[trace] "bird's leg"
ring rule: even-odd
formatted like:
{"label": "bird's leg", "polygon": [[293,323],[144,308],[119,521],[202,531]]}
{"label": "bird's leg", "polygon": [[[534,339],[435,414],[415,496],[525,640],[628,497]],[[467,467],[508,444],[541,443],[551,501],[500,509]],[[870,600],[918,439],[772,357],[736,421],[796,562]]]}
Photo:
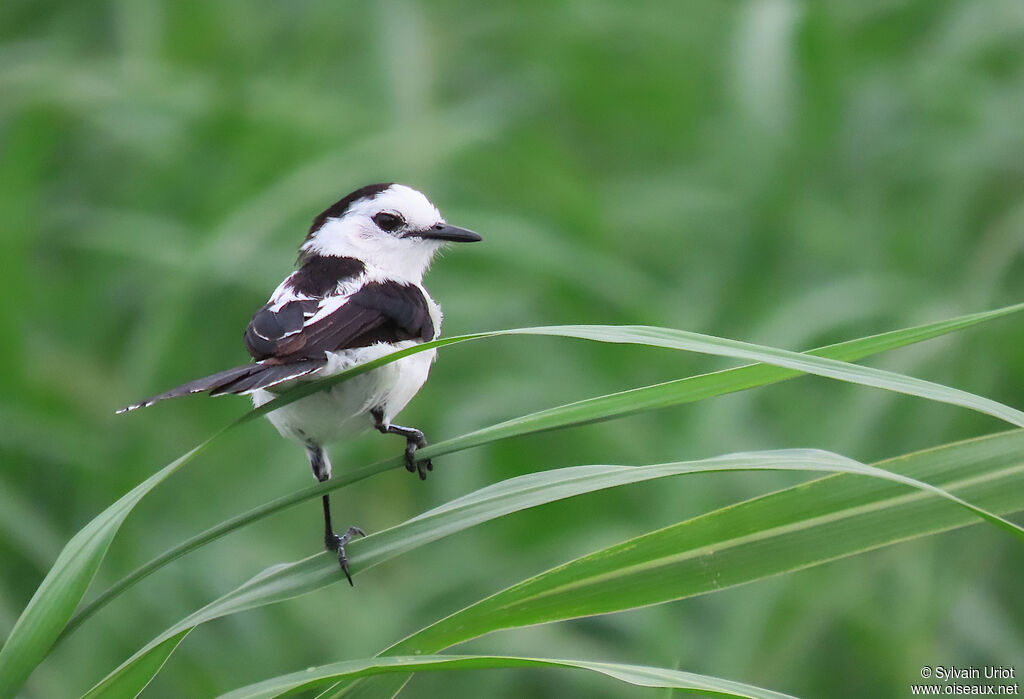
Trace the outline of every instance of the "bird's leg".
{"label": "bird's leg", "polygon": [[[324,544],[327,550],[336,552],[341,569],[351,585],[354,585],[351,576],[345,546],[355,535],[365,536],[364,530],[351,525],[343,535],[336,534],[332,527],[330,509],[329,494],[323,494],[322,499],[325,528]],[[323,482],[331,477],[331,464],[322,446],[307,443],[306,448],[314,474],[319,481]]]}
{"label": "bird's leg", "polygon": [[427,441],[422,431],[412,428],[393,425],[385,425],[383,418],[383,409],[378,407],[371,410],[371,414],[374,420],[375,428],[383,434],[396,434],[404,437],[407,441],[405,451],[405,467],[411,473],[418,473],[421,480],[425,480],[428,472],[433,470],[431,459],[415,459],[416,450],[427,445]]}

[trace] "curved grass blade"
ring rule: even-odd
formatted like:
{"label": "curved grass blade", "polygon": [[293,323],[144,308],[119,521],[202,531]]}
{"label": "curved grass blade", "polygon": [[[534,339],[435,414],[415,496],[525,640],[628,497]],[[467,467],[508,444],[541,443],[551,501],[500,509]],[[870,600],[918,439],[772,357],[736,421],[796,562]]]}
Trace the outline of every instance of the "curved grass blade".
{"label": "curved grass blade", "polygon": [[151,650],[144,660],[126,672],[110,676],[98,685],[90,690],[82,699],[90,699],[101,696],[118,697],[134,697],[144,690],[164,665],[169,657],[191,631],[185,630],[166,639]]}
{"label": "curved grass blade", "polygon": [[132,509],[150,490],[168,477],[213,441],[223,430],[153,475],[130,491],[90,522],[71,539],[62,551],[21,615],[0,652],[0,697],[13,697],[32,671],[46,655],[87,589],[118,529]]}
{"label": "curved grass blade", "polygon": [[[938,488],[905,476],[862,464],[835,454],[814,450],[783,450],[770,452],[731,455],[695,462],[681,462],[648,466],[579,466],[521,476],[482,489],[430,511],[397,526],[353,543],[348,551],[354,572],[361,573],[382,562],[442,537],[513,512],[600,489],[676,475],[723,471],[778,470],[841,473],[873,477],[920,489],[948,500],[1016,534],[1024,541],[1024,531],[1011,522],[976,507]],[[138,669],[141,664],[159,669],[151,655],[162,652],[168,640],[205,622],[231,614],[282,601],[341,581],[336,562],[325,552],[307,559],[268,570],[165,631],[104,679],[101,684],[125,685],[124,677],[132,676],[150,681]],[[104,696],[98,691],[90,696]]]}
{"label": "curved grass blade", "polygon": [[589,670],[635,686],[686,690],[714,696],[756,699],[793,699],[790,695],[715,677],[656,667],[568,659],[470,655],[431,655],[386,657],[338,662],[274,678],[224,694],[219,699],[271,699],[305,690],[312,690],[337,681],[387,673],[396,673],[482,669],[546,667]]}
{"label": "curved grass blade", "polygon": [[[921,491],[913,492],[878,479],[853,479],[846,475],[834,475],[721,509],[598,551],[521,582],[422,629],[384,651],[385,655],[430,654],[494,631],[632,609],[708,593],[968,524],[974,519],[964,508],[953,508]],[[1019,430],[931,449],[882,462],[878,466],[919,480],[925,478],[990,511],[1005,513],[1024,509],[1024,432]],[[321,696],[372,697],[393,696],[409,678],[397,675],[358,681],[326,692]]]}
{"label": "curved grass blade", "polygon": [[[673,406],[778,382],[801,375],[801,372],[764,364],[752,364],[592,398],[519,417],[432,445],[420,452],[426,457],[435,457],[505,438],[570,427],[632,415],[640,412]],[[225,521],[169,550],[130,573],[95,598],[71,620],[62,634],[62,638],[120,594],[150,574],[180,557],[245,525],[293,505],[399,465],[398,458],[338,474],[325,483],[300,490]],[[884,333],[811,350],[809,354],[848,362],[950,333],[1024,309],[1022,304],[1005,308]]]}
{"label": "curved grass blade", "polygon": [[[503,336],[528,335],[574,338],[616,344],[635,344],[673,349],[761,363],[856,384],[888,390],[966,408],[995,417],[1015,426],[1024,427],[1024,412],[998,402],[958,389],[896,373],[819,356],[686,331],[646,326],[573,325],[524,328],[494,331],[439,339],[397,351],[332,376],[310,381],[251,411],[244,419],[248,419],[271,412],[290,403],[395,360],[427,350],[469,341]],[[995,311],[1001,315],[1024,309],[1024,303]]]}

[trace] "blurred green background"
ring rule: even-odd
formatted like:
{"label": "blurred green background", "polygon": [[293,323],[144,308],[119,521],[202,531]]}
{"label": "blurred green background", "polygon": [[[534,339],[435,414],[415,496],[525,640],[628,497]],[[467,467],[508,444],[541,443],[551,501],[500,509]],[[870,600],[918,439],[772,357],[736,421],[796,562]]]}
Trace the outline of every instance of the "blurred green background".
{"label": "blurred green background", "polygon": [[[451,222],[481,231],[486,242],[446,253],[426,280],[446,311],[445,333],[556,323],[653,323],[798,349],[1024,300],[1024,7],[1019,1],[699,2],[582,0],[508,3],[35,2],[7,0],[0,7],[0,623],[4,637],[66,539],[122,493],[247,409],[244,400],[194,398],[115,418],[115,407],[247,359],[240,332],[290,266],[311,216],[356,186],[391,179],[423,189]],[[498,634],[465,646],[466,650],[572,656],[679,667],[812,697],[904,696],[922,664],[1018,664],[1024,659],[1024,558],[1009,537],[975,527],[771,580],[631,613]],[[421,626],[531,574],[613,542],[801,480],[793,474],[714,474],[599,493],[499,520],[407,555],[342,586],[210,624],[190,636],[147,692],[154,697],[202,696],[318,663],[369,656]],[[426,484],[396,470],[336,493],[336,519],[377,531],[488,483],[535,470],[584,463],[655,463],[757,448],[822,447],[868,461],[1003,428],[1001,423],[954,408],[808,377],[775,387],[601,425],[526,438],[443,458]],[[509,338],[442,350],[431,380],[400,418],[439,439],[555,404],[726,366],[720,359],[542,338]],[[81,628],[32,677],[26,697],[62,697],[80,693],[163,628],[273,563],[312,555],[320,545],[320,507],[311,501],[238,532],[162,570]],[[233,433],[144,501],[121,532],[96,582],[106,584],[184,538],[254,505],[313,483],[305,455],[261,420]],[[880,358],[872,363],[1024,406],[1024,326],[1013,319]],[[650,692],[567,671],[537,670],[424,675],[409,685],[408,696],[649,696]],[[372,435],[331,450],[338,470],[399,454],[400,440]]]}

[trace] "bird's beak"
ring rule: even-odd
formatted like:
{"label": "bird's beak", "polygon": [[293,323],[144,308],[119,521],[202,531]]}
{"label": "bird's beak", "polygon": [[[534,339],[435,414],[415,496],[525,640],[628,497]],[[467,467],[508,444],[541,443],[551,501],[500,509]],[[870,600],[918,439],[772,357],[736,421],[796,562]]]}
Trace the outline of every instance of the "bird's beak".
{"label": "bird's beak", "polygon": [[453,242],[476,242],[482,240],[480,235],[472,231],[462,228],[442,223],[422,231],[417,231],[408,233],[403,237],[415,237]]}

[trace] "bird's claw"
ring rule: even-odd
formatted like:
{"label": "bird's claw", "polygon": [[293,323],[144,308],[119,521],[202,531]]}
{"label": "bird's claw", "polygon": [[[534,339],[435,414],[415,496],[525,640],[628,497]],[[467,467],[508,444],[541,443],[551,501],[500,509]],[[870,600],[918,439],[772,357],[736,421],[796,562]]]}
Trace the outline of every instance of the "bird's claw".
{"label": "bird's claw", "polygon": [[367,536],[361,528],[351,525],[343,535],[331,534],[325,541],[326,548],[332,551],[336,551],[340,568],[345,575],[351,587],[354,585],[350,572],[348,559],[345,550],[345,545],[355,536]]}
{"label": "bird's claw", "polygon": [[420,480],[425,480],[428,472],[432,471],[433,467],[431,459],[416,459],[415,453],[419,447],[426,445],[426,441],[422,437],[420,443],[409,439],[405,451],[405,467],[411,473],[418,473]]}
{"label": "bird's claw", "polygon": [[425,480],[428,472],[433,470],[431,459],[417,459],[415,454],[418,449],[427,446],[427,441],[422,431],[414,428],[398,426],[385,423],[384,418],[383,408],[377,407],[371,411],[376,429],[382,433],[400,435],[406,437],[406,446],[404,456],[406,469],[411,473],[418,473],[420,480]]}

